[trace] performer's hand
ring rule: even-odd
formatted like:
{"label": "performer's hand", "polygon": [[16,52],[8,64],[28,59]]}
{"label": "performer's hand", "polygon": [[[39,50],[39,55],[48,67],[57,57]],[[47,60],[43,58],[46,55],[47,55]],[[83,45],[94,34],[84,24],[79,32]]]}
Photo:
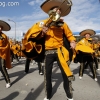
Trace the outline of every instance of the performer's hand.
{"label": "performer's hand", "polygon": [[43,36],[47,33],[48,29],[48,27],[44,26],[43,26],[42,30],[42,34]]}
{"label": "performer's hand", "polygon": [[75,49],[76,45],[76,42],[75,41],[71,41],[70,43],[71,49]]}

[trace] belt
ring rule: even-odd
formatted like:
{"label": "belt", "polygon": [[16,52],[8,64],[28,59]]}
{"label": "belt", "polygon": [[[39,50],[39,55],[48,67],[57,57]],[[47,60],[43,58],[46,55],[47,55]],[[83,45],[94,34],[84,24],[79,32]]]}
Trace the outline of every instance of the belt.
{"label": "belt", "polygon": [[47,50],[45,51],[45,55],[57,53],[57,49],[50,49],[52,50]]}

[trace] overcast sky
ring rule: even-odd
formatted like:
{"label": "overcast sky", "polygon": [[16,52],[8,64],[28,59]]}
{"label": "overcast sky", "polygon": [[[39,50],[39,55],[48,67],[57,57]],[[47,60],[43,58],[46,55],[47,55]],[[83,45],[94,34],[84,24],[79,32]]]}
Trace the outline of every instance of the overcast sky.
{"label": "overcast sky", "polygon": [[[46,0],[11,0],[0,0],[0,12],[1,12],[0,16],[0,20],[2,20],[6,21],[10,24],[11,28],[11,30],[7,32],[4,32],[10,37],[15,37],[15,22],[16,24],[16,35],[17,39],[20,39],[23,32],[27,32],[28,29],[35,23],[46,18],[48,18],[48,15],[41,10],[40,5]],[[74,33],[79,32],[85,29],[92,29],[96,31],[96,32],[100,32],[100,5],[99,0],[72,0],[73,4],[71,10],[71,11],[68,16],[63,17],[64,20],[68,25],[72,31]],[[9,18],[12,21],[8,21]]]}

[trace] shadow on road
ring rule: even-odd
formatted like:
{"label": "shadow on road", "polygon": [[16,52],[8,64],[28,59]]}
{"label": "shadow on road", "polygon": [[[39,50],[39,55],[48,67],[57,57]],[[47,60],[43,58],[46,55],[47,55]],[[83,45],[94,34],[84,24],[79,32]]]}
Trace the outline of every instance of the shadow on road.
{"label": "shadow on road", "polygon": [[14,92],[12,93],[6,97],[1,99],[0,100],[14,100],[14,98],[16,98],[19,94],[19,92]]}

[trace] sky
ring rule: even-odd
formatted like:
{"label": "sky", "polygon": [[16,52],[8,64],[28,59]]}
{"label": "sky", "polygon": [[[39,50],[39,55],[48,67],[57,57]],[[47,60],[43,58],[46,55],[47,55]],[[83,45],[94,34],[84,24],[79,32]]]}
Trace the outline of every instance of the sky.
{"label": "sky", "polygon": [[[3,20],[9,23],[11,27],[11,30],[7,32],[4,32],[5,34],[11,38],[15,38],[15,33],[16,35],[16,39],[19,40],[22,38],[22,33],[26,33],[30,27],[32,27],[35,23],[45,19],[48,18],[48,15],[44,12],[43,11],[40,7],[40,5],[46,0],[0,0],[0,20]],[[73,6],[72,4],[71,11],[67,16],[63,17],[62,18],[68,25],[73,33],[74,34],[80,34],[78,33],[86,29],[92,29],[96,31],[98,33],[100,33],[100,4],[99,0],[72,0]],[[8,20],[9,18],[10,20],[10,21]],[[16,24],[16,27],[15,26]],[[16,29],[16,32],[15,30]]]}

